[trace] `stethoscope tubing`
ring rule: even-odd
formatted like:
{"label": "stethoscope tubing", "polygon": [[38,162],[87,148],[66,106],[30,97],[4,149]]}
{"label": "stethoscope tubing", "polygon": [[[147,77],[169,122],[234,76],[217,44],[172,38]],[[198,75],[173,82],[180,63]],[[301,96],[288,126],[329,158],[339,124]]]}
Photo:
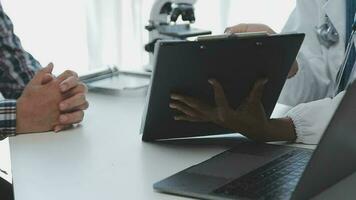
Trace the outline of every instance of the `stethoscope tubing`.
{"label": "stethoscope tubing", "polygon": [[340,92],[339,90],[341,83],[343,74],[344,74],[347,64],[348,61],[351,53],[352,47],[353,47],[356,36],[356,22],[353,27],[353,30],[347,44],[348,44],[347,47],[344,59],[341,66],[340,70],[337,76],[336,83],[336,91],[337,93]]}

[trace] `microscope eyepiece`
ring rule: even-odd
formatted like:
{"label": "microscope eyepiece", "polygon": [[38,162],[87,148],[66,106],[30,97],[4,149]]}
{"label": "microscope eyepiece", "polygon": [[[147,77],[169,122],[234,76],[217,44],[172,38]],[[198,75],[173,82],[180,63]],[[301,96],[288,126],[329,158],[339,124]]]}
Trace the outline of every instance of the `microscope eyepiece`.
{"label": "microscope eyepiece", "polygon": [[178,20],[179,16],[182,16],[182,20],[185,21],[190,21],[188,22],[193,23],[195,22],[195,18],[194,9],[193,5],[184,3],[179,3],[177,4],[172,4],[172,8],[171,19],[172,22],[176,22]]}
{"label": "microscope eyepiece", "polygon": [[182,17],[183,21],[189,21],[190,23],[194,23],[195,21],[195,17],[194,10],[192,9],[188,9],[190,10],[186,10],[182,12]]}
{"label": "microscope eyepiece", "polygon": [[182,12],[180,9],[174,8],[172,11],[171,16],[171,20],[172,22],[176,22],[178,19]]}

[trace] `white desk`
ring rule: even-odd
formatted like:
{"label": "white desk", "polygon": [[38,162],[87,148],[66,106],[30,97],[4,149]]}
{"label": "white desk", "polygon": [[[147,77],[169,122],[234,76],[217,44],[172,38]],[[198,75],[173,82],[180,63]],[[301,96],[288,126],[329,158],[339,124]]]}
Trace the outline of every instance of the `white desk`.
{"label": "white desk", "polygon": [[16,200],[76,200],[83,199],[87,200],[150,199],[183,199],[183,198],[153,192],[152,184],[175,173],[209,158],[230,148],[237,142],[233,139],[207,140],[203,142],[188,142],[177,144],[155,143],[143,143],[139,134],[141,117],[145,100],[145,93],[141,91],[125,95],[89,94],[89,99],[91,106],[87,113],[82,126],[72,130],[58,134],[51,133],[23,136],[10,139],[10,143],[12,163],[12,170]]}
{"label": "white desk", "polygon": [[145,99],[143,93],[124,96],[117,95],[89,94],[89,99],[91,106],[81,127],[58,134],[51,133],[23,136],[10,139],[13,178],[16,200],[74,200],[83,199],[87,200],[148,199],[181,199],[177,197],[156,193],[152,190],[152,184],[166,177],[204,160],[233,146],[233,141],[224,143],[220,142],[216,144],[197,144],[193,145],[187,144],[176,145],[143,143],[139,134],[140,124]]}

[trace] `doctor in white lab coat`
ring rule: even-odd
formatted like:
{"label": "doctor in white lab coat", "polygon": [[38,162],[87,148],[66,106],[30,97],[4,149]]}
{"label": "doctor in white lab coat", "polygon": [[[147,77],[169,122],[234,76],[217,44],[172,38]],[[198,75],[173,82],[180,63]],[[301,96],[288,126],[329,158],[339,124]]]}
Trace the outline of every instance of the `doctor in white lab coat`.
{"label": "doctor in white lab coat", "polygon": [[[256,100],[261,97],[266,80],[262,80],[256,83],[255,87],[247,101],[247,104],[236,110],[232,110],[228,105],[228,100],[224,98],[223,87],[215,80],[210,80],[216,96],[216,107],[211,107],[199,100],[173,93],[170,108],[181,111],[184,115],[174,117],[178,120],[197,122],[211,122],[237,131],[252,139],[265,141],[288,140],[308,144],[317,144],[325,130],[339,104],[345,92],[336,94],[336,78],[345,56],[346,37],[347,5],[356,0],[297,0],[297,4],[286,25],[283,32],[297,32],[306,33],[305,41],[298,56],[297,61],[279,99],[279,103],[295,107],[287,113],[286,119],[269,120],[265,118],[260,102]],[[227,29],[228,32],[246,32],[263,31],[274,32],[268,26],[256,24],[242,24]],[[332,32],[334,37],[326,43],[317,35],[317,28],[326,24],[331,25],[334,31]],[[348,83],[356,78],[356,73],[351,73]],[[347,13],[354,13],[354,10],[349,9]]]}
{"label": "doctor in white lab coat", "polygon": [[[288,80],[278,102],[295,107],[286,115],[293,120],[297,135],[297,142],[312,144],[317,144],[325,130],[340,102],[344,94],[344,91],[335,96],[335,88],[337,88],[336,78],[345,56],[346,43],[348,39],[346,35],[346,0],[298,0],[296,8],[291,15],[284,29],[285,32],[293,31],[306,33],[306,39],[298,56],[297,60],[299,67],[298,73],[293,77]],[[316,32],[316,27],[321,27],[325,22],[327,16],[337,32],[339,41],[329,47],[321,43]],[[352,73],[349,82],[355,79],[355,73]]]}

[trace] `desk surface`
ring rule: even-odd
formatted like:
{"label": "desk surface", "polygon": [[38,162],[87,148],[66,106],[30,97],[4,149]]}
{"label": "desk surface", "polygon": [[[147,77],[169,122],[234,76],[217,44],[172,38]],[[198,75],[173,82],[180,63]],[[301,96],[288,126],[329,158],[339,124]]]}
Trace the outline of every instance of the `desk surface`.
{"label": "desk surface", "polygon": [[50,200],[77,199],[95,200],[100,199],[112,200],[117,199],[183,199],[178,197],[153,192],[152,184],[186,168],[203,161],[234,146],[238,137],[215,139],[209,139],[176,143],[143,143],[139,134],[140,125],[145,99],[145,91],[138,91],[111,95],[99,93],[90,93],[88,97],[91,106],[82,125],[72,130],[57,134],[53,133],[37,134],[11,138],[10,143],[12,163],[12,169],[16,200],[31,200],[46,199]]}
{"label": "desk surface", "polygon": [[143,92],[123,95],[89,94],[89,99],[91,106],[86,115],[83,125],[72,130],[57,134],[51,133],[22,136],[10,139],[10,147],[12,162],[12,169],[16,200],[28,200],[49,199],[53,200],[74,199],[81,199],[92,200],[103,199],[110,200],[127,198],[125,199],[181,199],[173,196],[155,193],[152,188],[152,184],[192,165],[203,161],[233,146],[233,140],[224,142],[213,140],[199,144],[187,143],[183,144],[143,143],[139,134],[140,124],[145,100]]}

